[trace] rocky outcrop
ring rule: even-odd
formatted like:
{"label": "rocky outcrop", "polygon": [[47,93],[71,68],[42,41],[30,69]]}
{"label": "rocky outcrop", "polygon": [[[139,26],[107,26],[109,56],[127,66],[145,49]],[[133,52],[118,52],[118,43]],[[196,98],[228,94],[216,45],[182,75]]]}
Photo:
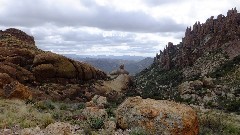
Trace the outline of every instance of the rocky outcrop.
{"label": "rocky outcrop", "polygon": [[[11,28],[4,31],[0,31],[0,84],[2,89],[6,85],[14,81],[19,82],[18,86],[26,85],[30,86],[37,86],[43,83],[52,83],[65,84],[70,83],[74,84],[83,83],[87,81],[92,80],[105,79],[107,74],[95,68],[90,65],[72,60],[60,55],[50,52],[46,52],[41,50],[36,47],[35,42],[33,37],[28,35],[24,32],[17,29]],[[49,92],[45,93],[40,91],[33,91],[33,96],[37,96],[41,95],[45,96],[49,94],[54,99],[62,100],[68,96],[71,98],[77,92],[76,89],[79,91],[80,88],[74,88],[74,90],[67,92]],[[36,98],[43,98],[41,96]],[[12,97],[10,96],[4,96],[7,97]],[[15,91],[14,89],[10,91]]]}
{"label": "rocky outcrop", "polygon": [[150,134],[173,135],[177,135],[179,134],[184,135],[197,135],[199,131],[197,116],[196,112],[190,107],[185,105],[169,101],[161,100],[147,99],[143,99],[140,97],[130,97],[123,102],[118,108],[116,112],[117,123],[120,128],[124,129],[137,128],[137,127],[141,128],[145,130]]}
{"label": "rocky outcrop", "polygon": [[120,65],[119,69],[111,72],[110,75],[114,75],[127,74],[128,76],[129,72],[124,69],[124,65]]}
{"label": "rocky outcrop", "polygon": [[13,99],[11,98],[26,99],[32,99],[32,93],[28,87],[16,81],[11,82],[10,84],[6,84],[3,88],[3,97]]}
{"label": "rocky outcrop", "polygon": [[[0,31],[0,53],[1,51],[0,61],[3,66],[1,66],[0,72],[9,74],[13,78],[24,84],[27,81],[20,77],[28,78],[32,81],[43,82],[58,82],[59,79],[67,82],[71,79],[70,83],[71,82],[85,81],[93,79],[101,79],[106,77],[105,73],[89,65],[72,60],[60,55],[49,52],[45,52],[38,49],[35,45],[34,38],[21,31],[16,29],[11,28],[4,31]],[[14,74],[18,71],[15,78],[12,74]]]}
{"label": "rocky outcrop", "polygon": [[163,51],[160,51],[160,54],[157,54],[155,58],[154,63],[165,69],[171,69],[175,67],[179,67],[181,68],[193,65],[194,62],[206,52],[223,51],[231,59],[240,54],[240,50],[238,46],[240,45],[240,27],[239,29],[240,23],[240,13],[237,12],[236,8],[228,11],[227,16],[222,15],[218,15],[215,20],[213,16],[208,19],[205,23],[201,24],[198,22],[195,23],[191,29],[191,27],[186,29],[185,36],[180,44],[176,45],[169,43]]}
{"label": "rocky outcrop", "polygon": [[105,105],[106,107],[107,102],[107,98],[102,96],[96,95],[92,98],[92,100],[86,103],[86,106],[89,107],[93,107],[104,108]]}
{"label": "rocky outcrop", "polygon": [[104,81],[100,82],[95,84],[94,87],[97,91],[96,93],[103,96],[107,97],[107,99],[112,101],[116,101],[123,97],[125,92],[126,92],[130,89],[128,89],[132,84],[133,83],[131,77],[126,74],[120,74],[118,77],[112,80]]}

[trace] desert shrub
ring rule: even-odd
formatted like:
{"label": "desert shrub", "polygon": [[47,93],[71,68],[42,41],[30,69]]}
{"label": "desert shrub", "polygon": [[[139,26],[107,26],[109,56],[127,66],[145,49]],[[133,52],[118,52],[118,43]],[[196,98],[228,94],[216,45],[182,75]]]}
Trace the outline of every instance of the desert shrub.
{"label": "desert shrub", "polygon": [[55,107],[53,103],[51,102],[53,101],[47,100],[43,101],[40,101],[35,103],[34,105],[37,109],[42,110],[46,110],[50,109],[51,110],[55,109]]}
{"label": "desert shrub", "polygon": [[240,99],[228,99],[225,97],[219,97],[218,104],[219,102],[218,109],[227,110],[225,111],[235,112],[239,113],[240,111]]}
{"label": "desert shrub", "polygon": [[68,105],[67,105],[63,103],[61,105],[60,103],[59,109],[62,110],[67,110],[69,108]]}
{"label": "desert shrub", "polygon": [[115,113],[114,112],[115,108],[109,107],[111,108],[107,108],[106,111],[108,115],[108,117],[115,117]]}
{"label": "desert shrub", "polygon": [[86,108],[86,107],[85,103],[82,102],[78,104],[77,109],[82,109]]}
{"label": "desert shrub", "polygon": [[104,123],[104,119],[102,118],[93,117],[89,118],[88,122],[91,128],[95,129],[99,129],[103,127]]}
{"label": "desert shrub", "polygon": [[235,100],[226,100],[228,101],[224,104],[224,108],[225,107],[227,111],[236,112],[240,112],[240,99],[236,100],[238,99],[233,99]]}
{"label": "desert shrub", "polygon": [[220,67],[216,69],[216,71],[211,74],[212,77],[217,78],[225,76],[226,74],[232,71],[233,71],[237,68],[239,67],[235,66],[240,64],[240,55],[239,55],[237,56],[232,60],[227,62],[226,62],[220,66]]}

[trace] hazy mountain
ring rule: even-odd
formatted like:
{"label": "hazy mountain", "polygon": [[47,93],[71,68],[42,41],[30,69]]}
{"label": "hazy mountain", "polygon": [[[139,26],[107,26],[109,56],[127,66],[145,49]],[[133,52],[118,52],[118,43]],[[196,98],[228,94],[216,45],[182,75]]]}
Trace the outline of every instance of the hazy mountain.
{"label": "hazy mountain", "polygon": [[61,54],[63,55],[70,58],[75,59],[83,59],[87,58],[100,59],[106,59],[121,60],[135,61],[139,61],[144,59],[147,57],[139,56],[135,56],[125,55],[121,56],[107,55],[95,55],[97,56],[91,55],[84,55],[68,54]]}
{"label": "hazy mountain", "polygon": [[149,67],[153,62],[153,58],[149,57],[145,58],[141,60],[137,61],[131,60],[136,58],[137,57],[133,58],[130,58],[130,60],[115,59],[107,58],[78,58],[77,60],[86,62],[87,63],[91,64],[91,65],[104,71],[107,73],[108,73],[119,68],[120,65],[123,64],[125,65],[125,69],[132,75],[133,75],[143,70],[144,69]]}

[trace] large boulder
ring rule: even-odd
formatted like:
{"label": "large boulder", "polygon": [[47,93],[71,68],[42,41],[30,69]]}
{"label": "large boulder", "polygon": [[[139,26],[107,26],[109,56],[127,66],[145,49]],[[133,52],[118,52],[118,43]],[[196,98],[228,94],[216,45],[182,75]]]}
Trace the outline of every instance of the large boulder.
{"label": "large boulder", "polygon": [[8,98],[12,99],[10,98],[25,99],[32,99],[32,93],[28,87],[16,81],[11,82],[10,84],[6,84],[3,88],[3,91],[4,95],[2,95],[6,98]]}
{"label": "large boulder", "polygon": [[[42,81],[43,78],[52,78],[56,77],[63,78],[70,78],[68,79],[75,78],[76,76],[76,70],[74,66],[66,57],[49,52],[45,53],[42,53],[35,56],[33,63],[33,72],[36,77],[38,81]],[[45,73],[47,72],[50,72],[50,74]]]}
{"label": "large boulder", "polygon": [[35,57],[33,61],[33,68],[32,70],[37,80],[38,81],[42,82],[43,81],[47,81],[44,79],[48,78],[49,79],[53,78],[58,79],[56,78],[71,79],[81,80],[85,81],[93,79],[105,78],[107,76],[103,72],[98,70],[91,66],[87,64],[74,61],[63,56],[49,52],[45,52],[47,53],[41,53],[35,56]]}
{"label": "large boulder", "polygon": [[137,128],[141,128],[145,130],[150,134],[154,135],[158,134],[159,135],[180,135],[178,134],[185,135],[197,135],[199,132],[199,127],[198,123],[197,114],[192,108],[186,105],[173,102],[164,100],[144,99],[140,97],[129,97],[119,106],[116,112],[117,123],[120,128],[125,129]]}

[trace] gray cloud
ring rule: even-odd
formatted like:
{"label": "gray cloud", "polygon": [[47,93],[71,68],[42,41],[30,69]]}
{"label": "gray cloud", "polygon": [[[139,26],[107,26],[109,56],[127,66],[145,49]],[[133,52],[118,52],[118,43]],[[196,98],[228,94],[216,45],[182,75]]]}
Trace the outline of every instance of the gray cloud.
{"label": "gray cloud", "polygon": [[[179,22],[187,23],[196,19],[195,16],[199,16],[206,20],[205,15],[208,14],[208,17],[215,14],[215,10],[210,10],[210,7],[215,7],[213,4],[203,5],[207,3],[213,3],[215,0],[203,0],[204,2],[198,2],[190,0],[139,0],[147,8],[146,10],[137,8],[136,10],[119,10],[116,6],[104,5],[106,6],[99,5],[93,0],[10,0],[0,0],[0,28],[3,29],[10,27],[15,27],[20,29],[35,37],[36,43],[39,48],[59,53],[92,54],[124,54],[152,56],[161,49],[170,41],[178,43],[184,35],[184,31],[187,26]],[[230,4],[223,4],[219,2],[218,8],[220,12],[227,12],[227,9],[233,5],[237,5],[240,3],[235,1]],[[158,8],[157,13],[158,19],[154,18],[154,8]],[[181,4],[180,10],[176,11],[171,7],[176,7]],[[164,13],[167,11],[174,11],[170,13]],[[175,21],[176,18],[181,20],[178,22]],[[209,14],[210,11],[214,11],[213,13]],[[125,0],[125,4],[129,4]],[[192,4],[194,3],[202,3],[200,4]],[[134,5],[131,7],[134,9]],[[187,24],[188,26],[193,24]]]}
{"label": "gray cloud", "polygon": [[144,3],[150,6],[162,6],[168,4],[176,4],[181,2],[185,2],[187,0],[142,0]]}
{"label": "gray cloud", "polygon": [[2,25],[9,26],[40,26],[46,23],[51,23],[55,25],[61,26],[73,26],[77,27],[82,26],[95,27],[106,30],[130,31],[135,32],[176,32],[181,31],[185,29],[185,25],[176,23],[172,18],[168,17],[164,17],[159,20],[157,20],[152,17],[141,11],[118,11],[112,7],[104,6],[100,6],[91,0],[87,1],[81,1],[82,3],[89,10],[80,10],[76,8],[66,7],[60,3],[56,3],[46,2],[50,0],[25,0],[23,3],[21,0],[15,1],[9,0],[8,4],[0,14],[0,18],[8,18],[6,19],[1,19],[0,22]]}

